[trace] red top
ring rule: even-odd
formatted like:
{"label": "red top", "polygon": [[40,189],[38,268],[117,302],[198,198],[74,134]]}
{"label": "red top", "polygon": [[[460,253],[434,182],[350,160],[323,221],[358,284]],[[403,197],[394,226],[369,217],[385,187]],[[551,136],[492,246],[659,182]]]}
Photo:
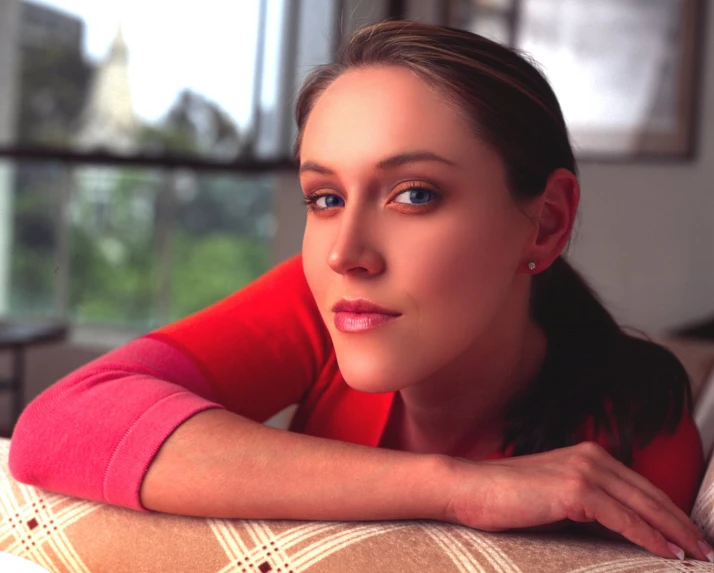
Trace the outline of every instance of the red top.
{"label": "red top", "polygon": [[[256,281],[213,306],[138,339],[99,358],[63,378],[34,399],[23,412],[12,435],[9,463],[10,471],[18,481],[63,494],[145,511],[140,502],[140,486],[149,466],[164,441],[188,418],[205,409],[222,408],[262,423],[291,404],[300,404],[291,424],[292,431],[375,447],[379,446],[396,392],[373,394],[352,390],[339,373],[332,342],[306,282],[299,255],[266,273]],[[633,469],[648,478],[688,514],[703,476],[703,451],[699,433],[687,411],[673,436],[661,434],[644,449],[635,450]],[[510,457],[512,448],[491,458]],[[591,428],[586,424],[586,439],[593,439]],[[595,439],[605,447],[604,435]]]}

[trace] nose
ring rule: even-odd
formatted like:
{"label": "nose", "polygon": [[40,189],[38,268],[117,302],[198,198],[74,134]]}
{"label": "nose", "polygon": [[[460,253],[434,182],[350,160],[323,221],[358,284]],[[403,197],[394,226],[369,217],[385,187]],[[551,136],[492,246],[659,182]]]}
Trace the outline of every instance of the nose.
{"label": "nose", "polygon": [[381,274],[384,270],[385,264],[384,258],[376,247],[374,230],[370,230],[365,217],[359,215],[357,211],[344,210],[334,241],[328,255],[328,264],[333,271],[340,274],[360,274],[372,276]]}

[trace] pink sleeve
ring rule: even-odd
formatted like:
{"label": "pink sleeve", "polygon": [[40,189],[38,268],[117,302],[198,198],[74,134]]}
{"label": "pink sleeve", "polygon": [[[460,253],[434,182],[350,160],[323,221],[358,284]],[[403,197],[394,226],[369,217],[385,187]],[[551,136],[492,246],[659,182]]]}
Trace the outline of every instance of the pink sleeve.
{"label": "pink sleeve", "polygon": [[212,408],[226,409],[216,401],[210,386],[192,361],[175,348],[159,340],[143,337],[99,358],[70,374],[47,389],[30,403],[22,413],[12,435],[9,458],[9,471],[18,481],[55,492],[147,512],[140,502],[140,488],[145,473],[163,443],[178,426],[198,412]]}

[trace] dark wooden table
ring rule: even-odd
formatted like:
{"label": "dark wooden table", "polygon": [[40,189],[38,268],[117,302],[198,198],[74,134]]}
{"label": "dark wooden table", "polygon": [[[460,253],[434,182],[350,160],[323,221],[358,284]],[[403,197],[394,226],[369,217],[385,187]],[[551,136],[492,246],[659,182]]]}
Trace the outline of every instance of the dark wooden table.
{"label": "dark wooden table", "polygon": [[29,347],[41,344],[61,341],[66,339],[68,331],[68,324],[57,322],[31,322],[0,320],[0,351],[12,351],[12,365],[10,377],[0,380],[0,390],[9,390],[13,393],[10,426],[11,433],[25,405],[25,351]]}

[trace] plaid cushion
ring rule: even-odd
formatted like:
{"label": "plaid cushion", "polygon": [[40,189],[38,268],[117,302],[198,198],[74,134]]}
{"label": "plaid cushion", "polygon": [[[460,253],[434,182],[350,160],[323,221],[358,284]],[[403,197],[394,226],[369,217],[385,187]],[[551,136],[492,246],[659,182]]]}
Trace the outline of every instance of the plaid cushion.
{"label": "plaid cushion", "polygon": [[[348,573],[380,571],[395,573],[430,572],[557,573],[693,572],[714,570],[714,565],[689,559],[684,562],[659,558],[632,544],[573,534],[539,533],[525,534],[481,532],[464,527],[430,520],[367,522],[325,522],[282,520],[234,520],[187,517],[158,513],[147,514],[52,493],[19,483],[10,476],[7,465],[10,441],[0,438],[0,552],[12,553],[34,562],[55,573],[134,573],[138,572],[205,573]],[[711,542],[713,488],[708,491],[698,499],[695,512],[707,526]],[[709,469],[707,484],[714,483],[714,470]]]}

